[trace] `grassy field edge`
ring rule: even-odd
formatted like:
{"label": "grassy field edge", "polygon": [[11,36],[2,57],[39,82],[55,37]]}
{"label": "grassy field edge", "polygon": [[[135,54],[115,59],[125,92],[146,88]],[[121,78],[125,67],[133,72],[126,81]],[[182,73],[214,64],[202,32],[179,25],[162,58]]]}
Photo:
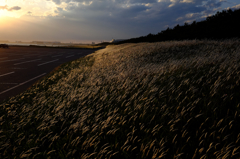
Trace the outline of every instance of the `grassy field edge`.
{"label": "grassy field edge", "polygon": [[153,43],[127,44],[107,47],[90,55],[63,65],[57,70],[47,76],[28,90],[4,103],[0,104],[0,123],[1,127],[0,134],[0,158],[49,158],[159,158],[240,158],[239,149],[240,145],[239,140],[240,133],[238,129],[240,120],[239,84],[240,80],[240,42],[236,40],[215,41],[205,40],[201,41],[192,40],[190,41],[177,41]]}

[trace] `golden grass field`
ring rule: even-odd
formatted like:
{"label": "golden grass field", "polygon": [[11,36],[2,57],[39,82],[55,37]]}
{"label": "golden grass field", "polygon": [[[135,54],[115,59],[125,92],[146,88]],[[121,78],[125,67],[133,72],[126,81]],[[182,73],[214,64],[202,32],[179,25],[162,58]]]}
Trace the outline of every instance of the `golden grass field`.
{"label": "golden grass field", "polygon": [[240,120],[240,75],[240,42],[237,38],[232,40],[216,41],[206,40],[176,41],[152,43],[126,44],[107,47],[83,58],[64,64],[57,70],[48,75],[25,92],[0,104],[0,158],[98,158],[128,159],[137,158],[179,158],[186,159],[239,158],[240,136],[239,126]]}

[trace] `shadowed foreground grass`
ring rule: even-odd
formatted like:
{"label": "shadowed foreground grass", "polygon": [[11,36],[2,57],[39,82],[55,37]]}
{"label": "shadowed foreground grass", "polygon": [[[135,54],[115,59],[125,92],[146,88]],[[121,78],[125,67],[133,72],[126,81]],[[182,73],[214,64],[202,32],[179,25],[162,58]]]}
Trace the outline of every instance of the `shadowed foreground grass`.
{"label": "shadowed foreground grass", "polygon": [[240,136],[239,126],[240,120],[240,42],[236,40],[227,40],[225,41],[192,41],[127,44],[111,46],[92,54],[61,66],[58,70],[47,76],[25,92],[0,105],[0,158],[117,158],[181,158],[185,159],[214,158],[239,158]]}

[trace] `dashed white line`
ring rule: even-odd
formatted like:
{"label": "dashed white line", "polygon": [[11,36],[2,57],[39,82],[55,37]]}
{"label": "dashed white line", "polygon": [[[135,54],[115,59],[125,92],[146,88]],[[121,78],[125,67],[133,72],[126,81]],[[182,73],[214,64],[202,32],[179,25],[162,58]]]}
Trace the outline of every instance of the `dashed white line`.
{"label": "dashed white line", "polygon": [[10,60],[0,61],[0,63],[4,62],[15,61],[21,60],[26,58],[20,58],[22,59],[18,59]]}
{"label": "dashed white line", "polygon": [[16,72],[11,72],[9,73],[8,73],[0,75],[0,77],[4,76],[15,73]]}
{"label": "dashed white line", "polygon": [[20,64],[32,62],[37,61],[42,59],[35,59],[37,60],[33,60],[22,62],[14,64],[15,65],[19,65]]}
{"label": "dashed white line", "polygon": [[40,77],[46,74],[47,73],[44,73],[31,79],[22,83],[18,84],[18,85],[13,87],[1,92],[0,93],[1,94],[5,93],[20,86],[25,84]]}
{"label": "dashed white line", "polygon": [[53,57],[64,56],[62,55],[57,55],[55,56],[51,56]]}
{"label": "dashed white line", "polygon": [[67,58],[74,56],[76,55],[71,55],[66,57]]}
{"label": "dashed white line", "polygon": [[53,62],[60,60],[58,59],[55,60],[46,62],[38,65],[39,66],[47,64]]}

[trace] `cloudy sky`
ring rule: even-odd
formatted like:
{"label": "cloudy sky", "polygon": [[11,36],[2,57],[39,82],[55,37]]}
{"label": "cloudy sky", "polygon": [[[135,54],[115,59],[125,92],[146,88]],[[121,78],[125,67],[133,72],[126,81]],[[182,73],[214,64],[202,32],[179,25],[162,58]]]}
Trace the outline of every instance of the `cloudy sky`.
{"label": "cloudy sky", "polygon": [[240,4],[239,0],[0,0],[0,40],[19,41],[32,41],[36,40],[70,42],[91,42],[110,41],[112,38],[117,39],[124,39],[146,35],[150,33],[155,34],[164,30],[168,27],[173,27],[178,24],[182,25],[186,22],[190,23],[195,20],[198,21],[205,19],[206,17],[224,9],[231,8],[240,8]]}

